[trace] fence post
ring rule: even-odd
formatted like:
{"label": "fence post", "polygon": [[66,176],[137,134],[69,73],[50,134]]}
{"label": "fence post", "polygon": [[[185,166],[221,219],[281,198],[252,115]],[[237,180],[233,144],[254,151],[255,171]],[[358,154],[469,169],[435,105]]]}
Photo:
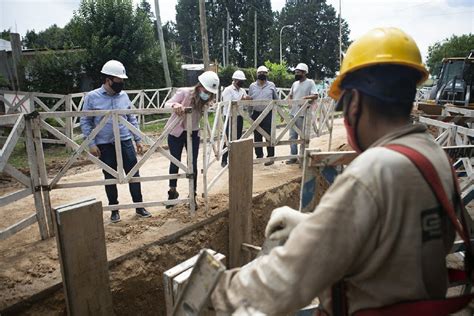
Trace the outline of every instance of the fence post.
{"label": "fence post", "polygon": [[[311,130],[312,116],[311,103],[307,100],[304,105],[306,106],[305,114],[304,119],[304,129],[303,133],[304,137],[304,141],[300,148],[300,150],[301,160],[303,160],[305,154],[305,150],[309,147],[311,138]],[[302,161],[301,162],[300,160],[300,166],[302,163]]]}
{"label": "fence post", "polygon": [[39,115],[31,119],[31,124],[33,137],[33,141],[35,148],[35,152],[37,164],[38,165],[39,177],[42,190],[43,203],[47,222],[48,226],[49,236],[53,237],[55,233],[54,231],[55,219],[52,208],[51,204],[50,193],[51,187],[50,189],[43,147],[41,134],[40,119]]}
{"label": "fence post", "polygon": [[251,219],[253,176],[253,140],[250,138],[230,142],[229,151],[229,247],[229,264],[230,268],[238,267],[249,261],[248,253],[242,251],[242,243],[251,243],[251,233],[252,223]]}
{"label": "fence post", "polygon": [[34,200],[36,211],[41,239],[45,239],[49,237],[48,229],[45,218],[45,211],[41,191],[41,187],[40,183],[37,158],[36,157],[35,148],[32,124],[32,118],[38,115],[37,111],[32,113],[24,116],[25,117],[26,145],[27,154],[30,173],[31,181],[31,186],[33,193]]}
{"label": "fence post", "polygon": [[[139,109],[143,109],[145,108],[144,103],[144,96],[145,92],[143,89],[140,93],[139,104]],[[141,128],[143,128],[145,124],[145,116],[144,114],[140,114],[138,117],[139,121],[139,124]]]}
{"label": "fence post", "polygon": [[208,208],[208,190],[207,186],[208,186],[207,180],[208,164],[207,155],[208,145],[210,142],[208,138],[209,138],[207,126],[207,123],[209,119],[208,110],[208,106],[206,106],[204,110],[204,119],[203,140],[203,196],[205,200],[206,210],[207,212]]}
{"label": "fence post", "polygon": [[[194,193],[197,192],[197,188],[194,187],[194,178],[198,178],[198,175],[193,173],[193,157],[192,134],[192,110],[188,109],[190,110],[186,110],[186,127],[187,133],[186,137],[187,145],[186,153],[187,157],[187,165],[188,169],[187,174],[193,174],[193,177],[189,179],[189,192],[190,210],[190,214],[193,215],[195,214],[195,207],[196,209]],[[206,201],[206,210],[207,208],[207,199]]]}
{"label": "fence post", "polygon": [[229,141],[232,141],[237,140],[237,129],[238,111],[239,103],[236,101],[229,101],[230,110],[231,116],[230,115],[231,123],[231,136]]}
{"label": "fence post", "polygon": [[[72,140],[74,140],[73,131],[73,118],[74,117],[70,116],[65,118],[65,122],[66,136]],[[72,98],[71,94],[69,94],[65,96],[65,112],[72,111]],[[72,149],[66,142],[66,148],[68,152],[72,151]]]}

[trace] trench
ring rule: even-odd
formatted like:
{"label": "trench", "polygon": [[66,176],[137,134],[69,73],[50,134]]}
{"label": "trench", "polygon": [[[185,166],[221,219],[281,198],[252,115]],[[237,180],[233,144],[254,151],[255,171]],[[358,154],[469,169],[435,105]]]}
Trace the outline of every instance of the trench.
{"label": "trench", "polygon": [[[198,253],[203,248],[210,248],[227,256],[229,251],[228,222],[228,200],[219,199],[218,205],[219,210],[212,216],[170,236],[135,250],[109,262],[109,276],[115,315],[166,315],[163,282],[163,272]],[[274,208],[286,205],[294,208],[298,208],[300,196],[300,179],[296,179],[266,191],[253,197],[252,222],[252,244],[261,245],[264,240],[264,230],[271,213]],[[66,315],[66,307],[61,284],[58,284],[35,295],[27,300],[22,301],[3,311],[1,315]]]}

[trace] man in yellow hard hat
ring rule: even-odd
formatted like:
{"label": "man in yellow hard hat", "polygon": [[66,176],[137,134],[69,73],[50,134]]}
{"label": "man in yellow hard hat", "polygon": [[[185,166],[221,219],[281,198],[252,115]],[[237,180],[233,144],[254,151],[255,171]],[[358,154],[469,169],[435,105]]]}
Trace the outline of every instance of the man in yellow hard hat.
{"label": "man in yellow hard hat", "polygon": [[[267,315],[287,315],[307,305],[317,296],[320,300],[319,315],[368,315],[354,312],[369,309],[375,309],[406,301],[444,299],[447,289],[447,274],[445,258],[454,241],[454,230],[428,183],[411,160],[396,147],[413,148],[433,166],[448,197],[456,196],[450,163],[442,148],[427,134],[424,126],[409,122],[417,85],[427,79],[428,73],[422,64],[419,49],[410,36],[397,28],[377,28],[364,35],[349,47],[339,73],[330,90],[330,96],[338,100],[338,109],[343,110],[349,143],[360,154],[336,179],[312,213],[301,213],[288,207],[279,208],[273,211],[265,232],[267,238],[286,241],[285,245],[276,247],[267,255],[260,257],[243,268],[226,272],[213,293],[213,304],[217,311],[230,312],[242,305],[248,305]],[[409,312],[397,315],[414,315]]]}

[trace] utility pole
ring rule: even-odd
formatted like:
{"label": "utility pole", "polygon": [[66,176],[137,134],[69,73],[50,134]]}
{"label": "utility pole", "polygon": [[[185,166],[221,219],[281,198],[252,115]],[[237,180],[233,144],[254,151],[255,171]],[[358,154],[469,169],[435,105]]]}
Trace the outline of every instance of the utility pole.
{"label": "utility pole", "polygon": [[342,33],[341,16],[341,0],[339,0],[339,56],[340,68],[342,64]]}
{"label": "utility pole", "polygon": [[229,65],[229,57],[230,33],[229,35],[230,29],[230,15],[228,10],[226,8],[227,12],[227,22],[226,43],[226,53],[225,58],[226,56],[225,64],[228,65]]}
{"label": "utility pole", "polygon": [[254,54],[254,67],[257,68],[257,12],[255,9],[254,18],[254,27],[255,31],[254,46],[255,47]]}
{"label": "utility pole", "polygon": [[209,70],[209,63],[210,65],[209,59],[208,38],[206,17],[205,4],[204,0],[199,0],[200,23],[202,42],[202,49],[203,57],[204,69],[205,71]]}
{"label": "utility pole", "polygon": [[225,30],[226,29],[222,28],[222,59],[223,67],[226,67],[226,51],[225,34]]}
{"label": "utility pole", "polygon": [[160,44],[161,56],[163,65],[164,73],[167,88],[172,86],[168,64],[166,50],[163,34],[162,26],[161,21],[159,5],[159,0],[154,1],[155,5],[156,25],[158,33]]}

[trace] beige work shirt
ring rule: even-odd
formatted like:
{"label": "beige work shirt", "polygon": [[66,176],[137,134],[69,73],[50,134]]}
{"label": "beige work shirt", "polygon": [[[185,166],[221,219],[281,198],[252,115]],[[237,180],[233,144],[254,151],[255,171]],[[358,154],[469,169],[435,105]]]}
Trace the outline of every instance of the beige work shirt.
{"label": "beige work shirt", "polygon": [[449,161],[442,148],[425,132],[426,128],[420,125],[407,125],[379,140],[354,160],[327,191],[313,213],[295,227],[285,245],[273,249],[270,254],[259,258],[243,268],[227,271],[214,292],[212,298],[215,309],[229,313],[244,302],[268,315],[284,315],[308,305],[315,297],[319,297],[323,308],[330,314],[332,309],[330,291],[332,285],[343,278],[346,282],[349,313],[362,309],[380,307],[403,301],[444,297],[447,289],[447,276],[445,258],[453,243],[454,235],[452,228],[430,188],[412,162],[403,155],[380,146],[387,144],[407,145],[421,152],[433,163],[448,195],[453,197],[454,189]]}

